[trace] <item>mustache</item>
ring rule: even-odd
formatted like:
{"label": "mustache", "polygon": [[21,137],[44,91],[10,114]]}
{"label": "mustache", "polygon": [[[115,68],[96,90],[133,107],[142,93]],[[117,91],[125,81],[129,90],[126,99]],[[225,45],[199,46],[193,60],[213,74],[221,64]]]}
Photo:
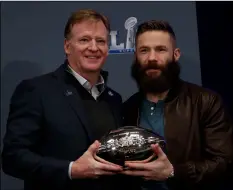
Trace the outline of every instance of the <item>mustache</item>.
{"label": "mustache", "polygon": [[144,66],[142,68],[142,65],[140,70],[143,72],[150,69],[159,70],[164,70],[164,67],[160,66],[159,66],[157,62],[149,62]]}

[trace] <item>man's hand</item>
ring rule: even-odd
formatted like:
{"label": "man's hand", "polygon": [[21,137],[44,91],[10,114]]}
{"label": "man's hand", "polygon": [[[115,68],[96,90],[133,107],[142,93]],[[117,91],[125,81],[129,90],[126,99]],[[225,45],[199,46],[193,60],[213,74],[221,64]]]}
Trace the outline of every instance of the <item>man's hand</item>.
{"label": "man's hand", "polygon": [[127,175],[136,176],[140,176],[144,178],[146,180],[154,180],[161,181],[165,180],[170,176],[173,171],[173,167],[172,165],[165,154],[159,146],[157,143],[156,145],[152,145],[152,149],[153,149],[155,155],[157,155],[157,159],[153,161],[149,162],[144,162],[138,161],[140,162],[134,161],[133,162],[131,161],[125,162],[125,166],[127,167],[127,170],[123,171],[122,173]]}
{"label": "man's hand", "polygon": [[82,156],[73,163],[71,170],[71,175],[72,179],[79,178],[97,178],[102,175],[113,175],[121,172],[123,169],[122,167],[104,160],[96,156],[96,153],[100,145],[101,144],[97,141],[95,141]]}

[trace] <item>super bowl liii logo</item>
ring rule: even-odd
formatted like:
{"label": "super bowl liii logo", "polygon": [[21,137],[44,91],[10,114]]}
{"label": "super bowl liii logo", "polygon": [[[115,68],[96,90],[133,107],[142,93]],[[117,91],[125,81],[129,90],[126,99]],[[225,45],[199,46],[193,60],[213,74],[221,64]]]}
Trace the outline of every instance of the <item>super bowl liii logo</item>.
{"label": "super bowl liii logo", "polygon": [[126,42],[124,43],[117,44],[117,41],[118,31],[110,31],[110,41],[109,54],[117,54],[128,53],[132,53],[134,52],[135,44],[135,27],[137,23],[137,18],[133,17],[129,17],[125,22],[124,26],[127,31]]}

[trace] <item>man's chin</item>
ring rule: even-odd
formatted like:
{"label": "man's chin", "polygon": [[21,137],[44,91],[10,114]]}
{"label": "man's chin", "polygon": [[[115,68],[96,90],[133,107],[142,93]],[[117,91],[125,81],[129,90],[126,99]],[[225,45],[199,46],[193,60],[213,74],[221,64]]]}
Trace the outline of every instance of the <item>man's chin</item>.
{"label": "man's chin", "polygon": [[140,85],[139,85],[142,90],[147,93],[149,92],[150,93],[161,93],[165,91],[170,88],[170,84],[165,79],[158,76],[157,77],[153,76],[155,77],[148,77],[147,75],[147,77],[140,81]]}
{"label": "man's chin", "polygon": [[90,64],[85,64],[83,68],[86,72],[97,72],[101,70],[102,66],[102,64],[98,63],[95,64],[91,63],[92,64],[88,63]]}

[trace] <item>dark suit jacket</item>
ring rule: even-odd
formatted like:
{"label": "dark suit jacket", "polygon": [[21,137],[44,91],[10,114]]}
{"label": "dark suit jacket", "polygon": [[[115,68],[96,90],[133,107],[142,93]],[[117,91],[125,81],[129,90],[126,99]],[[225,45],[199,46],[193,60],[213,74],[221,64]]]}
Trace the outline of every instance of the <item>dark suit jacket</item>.
{"label": "dark suit jacket", "polygon": [[[67,65],[64,64],[54,72],[28,80],[21,82],[17,87],[12,97],[11,102],[6,134],[4,140],[4,149],[2,155],[2,166],[5,173],[15,177],[25,180],[25,190],[48,190],[91,189],[103,189],[104,184],[109,184],[117,189],[120,183],[111,181],[116,177],[101,178],[97,180],[86,179],[80,180],[70,180],[68,176],[68,171],[69,163],[79,158],[96,139],[94,138],[84,106],[78,92],[74,86],[70,81],[71,74],[66,71]],[[114,114],[116,122],[121,125],[120,107],[122,102],[121,96],[107,86],[106,91],[111,91],[106,98]],[[109,187],[104,188],[109,189]]]}

